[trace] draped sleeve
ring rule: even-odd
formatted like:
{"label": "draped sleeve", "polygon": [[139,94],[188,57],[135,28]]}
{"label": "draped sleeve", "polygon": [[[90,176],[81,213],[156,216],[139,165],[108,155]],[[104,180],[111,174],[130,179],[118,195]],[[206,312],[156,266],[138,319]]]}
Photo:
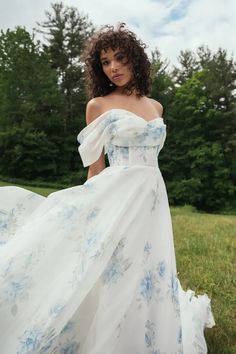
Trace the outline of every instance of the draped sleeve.
{"label": "draped sleeve", "polygon": [[106,140],[106,128],[105,130],[106,124],[105,120],[106,112],[93,121],[88,125],[78,134],[77,139],[80,144],[78,150],[80,154],[84,167],[86,167],[97,161],[101,154],[104,145]]}

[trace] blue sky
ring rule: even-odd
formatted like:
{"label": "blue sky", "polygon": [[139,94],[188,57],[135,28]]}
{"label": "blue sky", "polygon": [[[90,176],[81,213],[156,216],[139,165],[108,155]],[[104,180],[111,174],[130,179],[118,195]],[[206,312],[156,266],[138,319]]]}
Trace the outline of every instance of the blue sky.
{"label": "blue sky", "polygon": [[185,0],[187,1],[182,1],[177,4],[170,10],[169,16],[169,20],[172,21],[178,20],[186,16],[188,8],[188,6],[190,3],[190,1],[189,1]]}
{"label": "blue sky", "polygon": [[[158,47],[163,57],[167,59],[171,65],[177,63],[177,58],[181,50],[188,49],[194,50],[200,45],[204,44],[208,45],[211,50],[215,51],[220,47],[227,50],[229,56],[233,54],[235,59],[236,51],[236,42],[234,38],[236,31],[236,23],[235,19],[236,9],[236,0],[144,0],[140,1],[136,0],[62,0],[65,5],[77,7],[80,12],[88,15],[90,20],[98,27],[104,24],[111,24],[115,25],[119,22],[125,22],[130,29],[137,33],[138,37],[142,39],[148,46],[148,53]],[[37,22],[45,19],[45,10],[50,10],[50,6],[51,0],[9,0],[0,2],[0,26],[4,31],[7,27],[12,29],[18,25],[24,25],[30,32]]]}

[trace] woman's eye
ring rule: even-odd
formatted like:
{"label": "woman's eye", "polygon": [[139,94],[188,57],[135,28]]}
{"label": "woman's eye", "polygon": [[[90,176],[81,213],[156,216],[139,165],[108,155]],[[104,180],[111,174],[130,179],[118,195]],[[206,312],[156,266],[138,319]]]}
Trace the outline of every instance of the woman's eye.
{"label": "woman's eye", "polygon": [[125,55],[123,54],[119,54],[117,57],[118,60],[121,61],[124,59],[125,59]]}
{"label": "woman's eye", "polygon": [[108,61],[102,61],[102,65],[104,66],[108,64]]}

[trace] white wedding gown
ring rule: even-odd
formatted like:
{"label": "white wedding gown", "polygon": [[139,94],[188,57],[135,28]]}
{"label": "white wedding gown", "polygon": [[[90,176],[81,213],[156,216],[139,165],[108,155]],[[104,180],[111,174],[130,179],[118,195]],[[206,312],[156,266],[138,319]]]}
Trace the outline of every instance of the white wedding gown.
{"label": "white wedding gown", "polygon": [[61,354],[196,354],[207,352],[203,329],[214,325],[209,298],[205,295],[196,297],[192,291],[183,292],[177,278],[171,219],[165,185],[158,164],[158,155],[166,138],[166,126],[160,116],[148,122],[131,112],[121,109],[112,109],[103,114],[83,129],[78,136],[79,150],[85,167],[98,160],[103,148],[108,155],[110,165],[99,174],[89,179],[82,185],[55,192],[46,198],[17,187],[0,187],[0,354],[56,353]]}

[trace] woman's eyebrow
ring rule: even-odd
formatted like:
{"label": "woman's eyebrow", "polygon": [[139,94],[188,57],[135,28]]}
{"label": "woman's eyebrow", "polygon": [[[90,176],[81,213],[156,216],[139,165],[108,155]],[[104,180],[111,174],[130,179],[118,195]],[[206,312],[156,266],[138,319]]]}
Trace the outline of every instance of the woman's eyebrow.
{"label": "woman's eyebrow", "polygon": [[[125,54],[125,52],[121,50],[118,51],[113,55],[116,56],[120,54]],[[106,55],[105,54],[101,56],[100,59],[101,60],[108,59]]]}
{"label": "woman's eyebrow", "polygon": [[115,55],[115,56],[121,54],[125,54],[125,52],[121,50],[120,50],[116,52]]}
{"label": "woman's eyebrow", "polygon": [[107,59],[107,58],[106,54],[102,55],[101,54],[100,60]]}

